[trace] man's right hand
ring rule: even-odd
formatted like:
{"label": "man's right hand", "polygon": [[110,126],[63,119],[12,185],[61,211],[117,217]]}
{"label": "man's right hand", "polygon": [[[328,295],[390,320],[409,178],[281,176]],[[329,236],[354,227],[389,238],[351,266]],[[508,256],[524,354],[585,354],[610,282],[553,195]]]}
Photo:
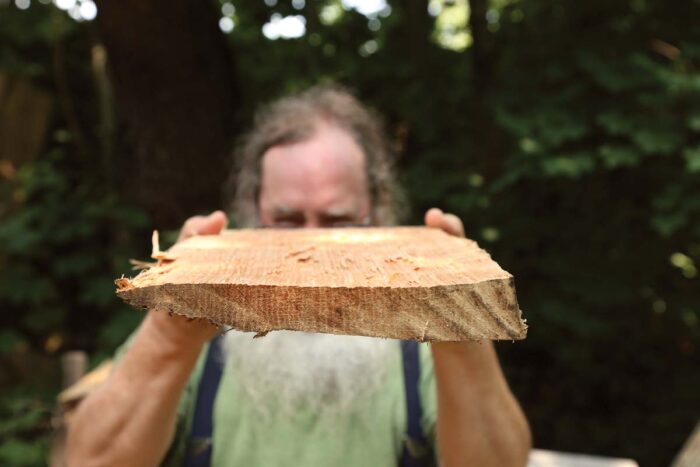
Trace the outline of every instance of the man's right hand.
{"label": "man's right hand", "polygon": [[[198,348],[213,338],[220,328],[203,319],[191,319],[181,315],[171,314],[158,310],[152,310],[145,320],[151,321],[155,328],[164,334],[160,337],[171,341],[177,348],[184,348],[193,346]],[[223,211],[215,211],[207,216],[192,216],[183,225],[177,241],[179,242],[196,235],[218,235],[227,225],[227,217]]]}
{"label": "man's right hand", "polygon": [[190,237],[197,235],[217,235],[226,227],[228,220],[226,215],[223,211],[217,210],[206,216],[193,216],[186,220],[181,230],[178,238],[178,242],[182,241]]}
{"label": "man's right hand", "polygon": [[[80,404],[69,425],[67,448],[68,465],[76,467],[91,465],[108,465],[138,467],[160,465],[174,438],[178,403],[204,344],[218,332],[218,327],[200,319],[191,320],[182,316],[171,316],[166,312],[155,310],[148,313],[128,348],[108,379]],[[207,216],[197,216],[189,219],[183,226],[178,241],[197,235],[218,235],[227,223],[224,212],[217,211]]]}

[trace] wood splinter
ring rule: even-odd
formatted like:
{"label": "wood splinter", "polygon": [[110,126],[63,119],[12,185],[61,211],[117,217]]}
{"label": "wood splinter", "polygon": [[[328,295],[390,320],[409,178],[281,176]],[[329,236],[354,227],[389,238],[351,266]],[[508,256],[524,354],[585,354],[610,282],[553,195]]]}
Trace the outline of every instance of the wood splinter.
{"label": "wood splinter", "polygon": [[154,230],[152,236],[152,249],[151,258],[155,259],[159,262],[156,264],[160,265],[167,262],[171,262],[175,260],[175,258],[160,250],[159,243],[159,234],[157,230]]}
{"label": "wood splinter", "polygon": [[119,278],[114,281],[114,282],[118,289],[118,292],[125,290],[126,290],[132,287],[130,279],[126,278],[122,275],[123,276]]}

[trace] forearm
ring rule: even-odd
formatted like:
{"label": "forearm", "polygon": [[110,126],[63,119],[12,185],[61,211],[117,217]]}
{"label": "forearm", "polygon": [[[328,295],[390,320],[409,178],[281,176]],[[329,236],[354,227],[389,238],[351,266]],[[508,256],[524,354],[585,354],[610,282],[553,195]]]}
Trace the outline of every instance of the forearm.
{"label": "forearm", "polygon": [[70,425],[68,440],[68,463],[73,467],[98,465],[111,466],[154,466],[160,463],[172,441],[175,425],[177,406],[183,389],[196,362],[202,345],[196,342],[179,342],[164,334],[165,330],[158,326],[154,319],[154,313],[150,313],[144,321],[131,346],[108,380],[97,390],[82,402]]}
{"label": "forearm", "polygon": [[438,401],[437,440],[443,467],[468,466],[521,466],[526,464],[531,444],[530,430],[522,410],[510,390],[501,369],[492,343],[433,343],[432,348],[436,377]]}

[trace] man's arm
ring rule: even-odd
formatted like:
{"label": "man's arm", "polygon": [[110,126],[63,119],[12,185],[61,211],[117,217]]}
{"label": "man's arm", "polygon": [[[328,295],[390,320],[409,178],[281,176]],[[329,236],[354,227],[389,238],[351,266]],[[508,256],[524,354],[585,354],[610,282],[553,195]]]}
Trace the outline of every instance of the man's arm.
{"label": "man's arm", "polygon": [[[131,345],[106,382],[81,403],[70,423],[67,444],[68,465],[72,467],[91,466],[156,466],[161,462],[173,440],[178,402],[203,346],[219,329],[204,321],[175,316],[159,311],[150,311],[143,321]],[[218,234],[226,225],[226,216],[218,210],[209,216],[193,217],[185,223],[180,235],[180,240],[196,234]]]}
{"label": "man's arm", "polygon": [[[509,388],[501,369],[493,344],[489,342],[445,342],[431,344],[436,378],[438,405],[437,428],[437,440],[442,466],[446,467],[467,466],[526,466],[531,444],[531,435],[528,423],[518,403]],[[436,208],[426,212],[425,221],[427,226],[440,228],[453,235],[464,236],[463,224],[456,216],[444,213]]]}

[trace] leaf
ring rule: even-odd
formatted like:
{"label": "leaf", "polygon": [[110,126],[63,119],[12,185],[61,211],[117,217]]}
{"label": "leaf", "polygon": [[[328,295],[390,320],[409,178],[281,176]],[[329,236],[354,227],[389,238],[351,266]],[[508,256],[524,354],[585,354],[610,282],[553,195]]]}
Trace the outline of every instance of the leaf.
{"label": "leaf", "polygon": [[620,167],[631,167],[636,165],[639,163],[640,157],[638,153],[631,147],[619,145],[602,145],[599,151],[599,154],[606,168],[612,169]]}
{"label": "leaf", "polygon": [[652,227],[663,237],[669,237],[675,233],[684,226],[687,224],[687,218],[682,212],[674,212],[672,213],[655,215],[651,219]]}
{"label": "leaf", "polygon": [[617,111],[609,111],[599,114],[595,121],[605,129],[612,135],[626,135],[632,133],[633,129],[631,120]]}
{"label": "leaf", "polygon": [[697,146],[693,148],[688,148],[683,151],[683,156],[686,161],[686,169],[691,173],[700,173],[700,146]]}
{"label": "leaf", "polygon": [[687,123],[688,127],[692,130],[696,132],[700,132],[700,114],[694,114],[688,118]]}
{"label": "leaf", "polygon": [[550,147],[555,147],[560,145],[565,142],[576,140],[585,136],[588,132],[588,127],[584,121],[577,117],[574,113],[562,110],[550,110],[543,112],[535,117],[538,129],[542,139],[548,143]]}
{"label": "leaf", "polygon": [[648,154],[669,154],[675,150],[680,146],[682,139],[676,131],[670,129],[656,128],[648,128],[635,131],[632,135],[632,139],[641,150]]}
{"label": "leaf", "polygon": [[581,68],[591,76],[595,83],[610,93],[619,95],[642,87],[648,83],[654,81],[654,76],[650,69],[645,69],[646,63],[640,63],[639,58],[633,55],[620,60],[612,60],[589,50],[584,50],[577,53],[576,59]]}
{"label": "leaf", "polygon": [[15,331],[11,329],[4,329],[0,331],[0,355],[5,355],[12,352],[20,346],[25,341],[21,335]]}
{"label": "leaf", "polygon": [[18,439],[11,438],[0,443],[0,464],[10,466],[18,467],[42,465],[44,461],[44,448],[40,442],[32,442],[22,441]]}
{"label": "leaf", "polygon": [[570,178],[577,178],[593,171],[595,167],[595,162],[591,155],[586,153],[567,156],[557,156],[546,159],[542,161],[542,169],[545,175],[552,177],[560,176]]}

